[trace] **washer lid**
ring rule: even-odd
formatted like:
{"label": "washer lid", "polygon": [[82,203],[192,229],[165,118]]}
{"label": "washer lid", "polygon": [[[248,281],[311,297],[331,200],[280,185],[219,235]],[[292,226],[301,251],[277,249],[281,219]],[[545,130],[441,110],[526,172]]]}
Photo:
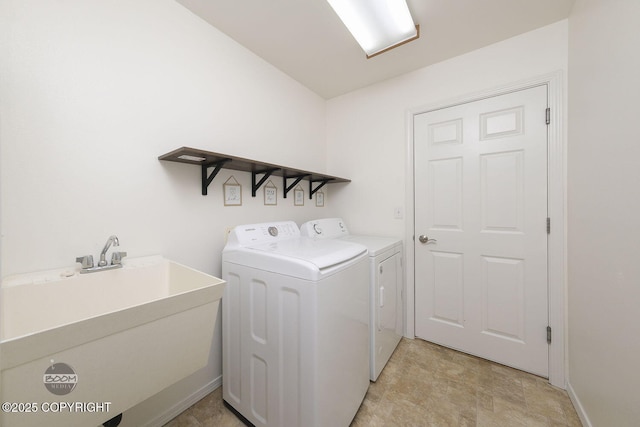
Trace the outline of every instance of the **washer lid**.
{"label": "washer lid", "polygon": [[367,255],[367,247],[358,244],[340,240],[329,239],[320,241],[304,237],[294,239],[282,240],[245,247],[234,250],[223,251],[223,261],[247,266],[262,270],[310,280],[318,280],[324,275],[333,273]]}
{"label": "washer lid", "polygon": [[264,252],[270,254],[297,259],[311,263],[320,270],[325,269],[350,260],[367,251],[366,247],[361,245],[340,240],[329,239],[318,241],[304,237],[296,239],[284,240],[255,246],[247,248],[251,250]]}

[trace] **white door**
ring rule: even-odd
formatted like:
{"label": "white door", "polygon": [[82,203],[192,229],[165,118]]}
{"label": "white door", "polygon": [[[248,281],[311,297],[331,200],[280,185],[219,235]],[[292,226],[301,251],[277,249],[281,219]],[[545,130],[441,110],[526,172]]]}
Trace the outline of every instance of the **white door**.
{"label": "white door", "polygon": [[418,337],[542,376],[548,377],[548,347],[546,336],[548,320],[547,269],[547,126],[546,121],[547,85],[532,88],[417,115],[414,119],[415,199],[415,332]]}

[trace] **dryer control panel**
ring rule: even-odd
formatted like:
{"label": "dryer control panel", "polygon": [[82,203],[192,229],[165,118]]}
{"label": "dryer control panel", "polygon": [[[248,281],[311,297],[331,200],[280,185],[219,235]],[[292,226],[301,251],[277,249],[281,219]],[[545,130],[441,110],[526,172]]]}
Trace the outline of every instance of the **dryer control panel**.
{"label": "dryer control panel", "polygon": [[294,221],[282,221],[278,222],[242,225],[234,227],[230,232],[227,246],[238,246],[243,247],[263,243],[300,237],[300,230]]}
{"label": "dryer control panel", "polygon": [[305,223],[301,226],[301,233],[303,236],[307,236],[318,239],[327,238],[336,238],[349,235],[349,231],[341,218],[327,218],[310,221]]}

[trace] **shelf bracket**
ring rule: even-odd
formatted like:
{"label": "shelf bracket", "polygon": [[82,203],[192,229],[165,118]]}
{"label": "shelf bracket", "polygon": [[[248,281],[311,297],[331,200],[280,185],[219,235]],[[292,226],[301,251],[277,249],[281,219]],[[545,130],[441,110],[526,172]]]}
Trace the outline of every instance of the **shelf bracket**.
{"label": "shelf bracket", "polygon": [[[261,187],[272,174],[281,168],[273,168],[268,170],[260,171],[252,171],[252,197],[256,197],[257,190]],[[260,181],[256,183],[256,179],[258,174],[264,174]]]}
{"label": "shelf bracket", "polygon": [[[201,167],[202,189],[202,195],[207,195],[207,191],[208,187],[219,172],[222,168],[224,164],[231,161],[233,159],[223,159],[217,162],[208,164],[202,164]],[[209,176],[208,174],[208,168],[214,167],[214,169]]]}
{"label": "shelf bracket", "polygon": [[[309,183],[309,199],[312,199],[312,196],[325,185],[333,179],[322,179],[320,180],[310,180]],[[320,182],[320,183],[314,190],[313,186],[314,181],[315,182]]]}
{"label": "shelf bracket", "polygon": [[[283,198],[287,198],[287,193],[293,189],[301,180],[310,175],[311,174],[301,174],[303,175],[288,176],[290,177],[284,176],[283,177]],[[292,184],[288,186],[286,180],[290,178],[294,178],[295,179],[293,183]]]}

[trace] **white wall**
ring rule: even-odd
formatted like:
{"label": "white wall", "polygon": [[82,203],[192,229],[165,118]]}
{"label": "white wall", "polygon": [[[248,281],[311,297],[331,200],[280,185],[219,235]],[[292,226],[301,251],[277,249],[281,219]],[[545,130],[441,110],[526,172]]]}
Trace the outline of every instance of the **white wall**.
{"label": "white wall", "polygon": [[409,109],[428,105],[559,70],[566,70],[567,58],[567,21],[562,21],[545,27],[381,83],[329,100],[327,104],[327,125],[328,165],[332,173],[340,176],[347,174],[355,182],[340,188],[335,188],[332,194],[333,208],[339,208],[351,230],[356,232],[404,237],[405,225],[403,220],[394,219],[394,208],[405,206],[405,178],[407,151],[407,133],[406,114]]}
{"label": "white wall", "polygon": [[[132,257],[157,251],[213,273],[212,261],[222,227],[256,217],[255,209],[222,209],[215,190],[209,198],[200,196],[198,167],[160,163],[156,157],[183,145],[319,171],[325,168],[324,142],[325,136],[325,101],[206,24],[173,0],[145,0],[127,1],[36,0],[2,2],[3,49],[2,114],[3,275],[70,264],[76,255],[98,252],[109,234],[117,233]],[[219,188],[224,175],[212,184]],[[277,213],[288,215],[281,207]]]}
{"label": "white wall", "polygon": [[577,0],[569,20],[569,163],[568,186],[569,232],[568,249],[569,271],[569,376],[572,390],[592,426],[640,426],[640,371],[637,363],[640,352],[640,330],[637,315],[640,298],[640,230],[638,223],[640,216],[640,140],[638,128],[640,89],[640,32],[637,27],[640,16],[640,2],[633,0]]}
{"label": "white wall", "polygon": [[[279,189],[278,207],[263,207],[262,191],[252,200],[248,174],[223,170],[211,185],[208,197],[201,196],[199,167],[158,161],[156,157],[184,145],[325,173],[325,101],[216,30],[173,0],[3,0],[0,4],[0,214],[2,276],[73,265],[76,256],[99,253],[108,236],[115,233],[130,257],[158,254],[218,276],[226,226],[278,219],[306,220],[323,215],[307,197],[304,207],[293,207],[293,196],[283,200],[281,179],[272,179]],[[142,425],[144,416],[152,416],[221,375],[219,327],[209,366],[146,411],[133,425]],[[232,174],[243,184],[243,207],[224,207],[221,195],[222,183]],[[326,205],[331,205],[331,186],[326,186]]]}

